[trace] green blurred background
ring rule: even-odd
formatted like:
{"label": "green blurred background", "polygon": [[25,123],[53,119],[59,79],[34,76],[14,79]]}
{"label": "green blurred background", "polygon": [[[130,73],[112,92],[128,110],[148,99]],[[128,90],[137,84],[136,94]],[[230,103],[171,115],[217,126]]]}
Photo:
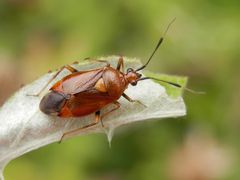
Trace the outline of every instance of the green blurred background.
{"label": "green blurred background", "polygon": [[90,135],[67,140],[60,145],[56,143],[27,154],[11,162],[5,169],[5,176],[7,180],[36,180],[49,179],[53,180],[106,179],[137,179],[141,180],[162,179],[184,180],[201,179],[240,179],[240,143],[239,139],[240,119],[239,103],[240,99],[240,86],[239,82],[240,72],[240,53],[239,49],[240,37],[240,0],[202,0],[162,1],[156,0],[109,1],[92,0],[88,1],[66,0],[0,0],[0,103],[2,104],[22,83],[27,84],[48,71],[84,58],[120,54],[131,57],[138,57],[144,61],[153,49],[157,41],[169,22],[175,17],[178,18],[169,31],[162,47],[148,67],[150,71],[179,75],[185,75],[190,77],[189,88],[206,91],[207,95],[193,95],[186,92],[184,96],[188,111],[187,117],[139,123],[119,129],[113,140],[111,149],[104,135]]}

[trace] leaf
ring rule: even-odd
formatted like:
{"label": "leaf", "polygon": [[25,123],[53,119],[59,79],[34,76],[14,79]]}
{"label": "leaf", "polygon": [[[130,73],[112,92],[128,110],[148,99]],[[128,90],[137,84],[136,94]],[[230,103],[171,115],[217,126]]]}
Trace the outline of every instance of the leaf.
{"label": "leaf", "polygon": [[[3,169],[9,161],[26,153],[33,150],[51,143],[59,141],[64,132],[68,132],[91,123],[94,119],[94,114],[79,118],[71,118],[65,119],[57,117],[51,117],[44,114],[39,110],[39,103],[42,97],[37,97],[27,96],[27,94],[33,94],[39,91],[53,75],[53,73],[49,73],[44,75],[32,83],[22,88],[11,97],[0,109],[0,169]],[[120,97],[121,108],[105,117],[103,120],[105,128],[104,130],[100,124],[83,130],[77,134],[72,134],[66,138],[68,138],[73,136],[94,133],[107,133],[110,141],[115,128],[127,124],[138,121],[161,118],[182,116],[186,114],[185,104],[180,96],[175,98],[169,97],[165,91],[165,88],[156,83],[151,80],[146,80],[138,83],[138,86],[129,86],[125,92],[133,99],[139,100],[148,107],[144,107],[137,103],[131,103]],[[73,66],[80,70],[92,69],[100,66],[104,66],[104,64],[96,63],[83,62]],[[125,58],[125,67],[131,67],[136,68],[141,65],[140,61],[133,59],[129,59]],[[105,58],[115,67],[118,58],[114,56]],[[60,79],[70,72],[64,71],[56,79]],[[174,94],[180,90],[176,89],[171,90],[171,94]],[[111,109],[111,105],[103,109],[103,112]],[[187,82],[185,78],[179,78],[183,83]],[[179,77],[170,77],[174,80]]]}

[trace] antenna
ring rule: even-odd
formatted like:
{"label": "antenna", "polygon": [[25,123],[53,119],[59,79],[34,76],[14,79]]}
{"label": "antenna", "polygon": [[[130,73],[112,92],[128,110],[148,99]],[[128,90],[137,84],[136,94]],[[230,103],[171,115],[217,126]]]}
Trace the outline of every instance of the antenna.
{"label": "antenna", "polygon": [[168,81],[155,78],[151,77],[144,77],[138,80],[139,81],[150,79],[158,81],[165,83],[166,83],[173,86],[178,88],[182,88],[187,91],[193,94],[205,94],[205,92],[197,91],[195,91],[191,89],[184,87],[179,84],[172,82]]}
{"label": "antenna", "polygon": [[142,70],[143,69],[148,65],[155,53],[158,49],[162,43],[166,35],[166,34],[168,31],[170,27],[176,19],[175,17],[168,25],[165,31],[164,32],[163,36],[161,37],[160,38],[154,50],[148,60],[145,64],[146,65],[144,65],[136,70],[136,72]]}

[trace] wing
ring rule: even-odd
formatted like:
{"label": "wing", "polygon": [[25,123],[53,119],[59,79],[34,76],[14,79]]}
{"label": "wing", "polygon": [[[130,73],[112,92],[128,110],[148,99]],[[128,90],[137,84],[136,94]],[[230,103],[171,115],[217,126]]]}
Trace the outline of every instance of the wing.
{"label": "wing", "polygon": [[60,81],[55,84],[51,89],[51,90],[55,90],[60,91],[66,94],[77,94],[79,93],[93,88],[97,81],[102,77],[104,70],[104,68],[99,68],[101,69],[97,69],[88,71],[82,71],[71,74],[65,77]]}

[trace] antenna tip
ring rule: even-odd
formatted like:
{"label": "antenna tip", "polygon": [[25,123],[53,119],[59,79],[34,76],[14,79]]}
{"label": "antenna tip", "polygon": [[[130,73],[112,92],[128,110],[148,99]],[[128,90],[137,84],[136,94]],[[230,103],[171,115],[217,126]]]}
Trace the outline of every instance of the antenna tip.
{"label": "antenna tip", "polygon": [[200,91],[196,91],[189,88],[184,87],[184,91],[185,90],[193,94],[203,95],[207,93],[206,92]]}
{"label": "antenna tip", "polygon": [[168,25],[163,35],[164,38],[166,34],[170,27],[174,22],[176,19],[176,17],[172,19]]}

